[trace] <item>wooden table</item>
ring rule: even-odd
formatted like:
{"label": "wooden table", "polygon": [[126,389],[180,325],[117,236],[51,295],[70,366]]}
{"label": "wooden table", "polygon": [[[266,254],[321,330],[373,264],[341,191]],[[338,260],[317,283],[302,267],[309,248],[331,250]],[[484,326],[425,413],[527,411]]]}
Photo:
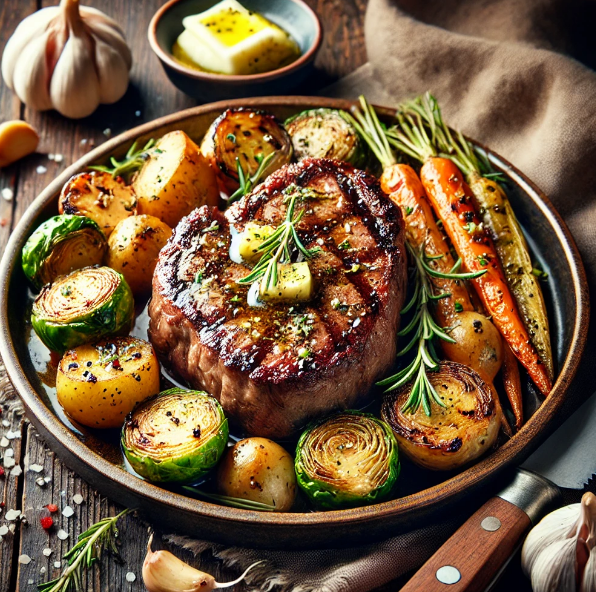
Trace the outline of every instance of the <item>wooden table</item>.
{"label": "wooden table", "polygon": [[[91,117],[78,121],[69,121],[54,112],[38,113],[27,108],[0,82],[0,120],[24,119],[36,127],[41,137],[38,153],[0,172],[0,189],[11,188],[15,197],[10,201],[0,198],[0,254],[4,249],[9,235],[25,210],[39,192],[68,165],[111,136],[137,125],[197,104],[171,85],[149,47],[145,34],[150,19],[163,0],[91,0],[84,2],[104,11],[117,20],[125,30],[134,58],[130,87],[125,97],[114,106],[102,106]],[[0,543],[0,592],[22,592],[35,590],[35,584],[60,574],[55,564],[72,545],[77,535],[102,517],[115,514],[120,508],[64,466],[37,436],[34,428],[22,416],[4,411],[0,416],[0,439],[9,432],[18,437],[9,441],[16,463],[25,468],[38,463],[52,480],[42,487],[35,483],[40,474],[25,470],[21,476],[0,476],[1,524],[7,524],[4,516],[9,509],[21,509],[27,521],[13,522],[15,530],[6,535]],[[363,29],[363,22],[366,0],[307,0],[321,18],[325,33],[324,43],[316,62],[317,72],[302,88],[304,94],[311,94],[366,62]],[[90,591],[133,592],[145,590],[140,575],[147,537],[147,525],[134,516],[128,516],[121,522],[121,554],[125,564],[103,559],[96,569],[89,572],[85,589]],[[21,19],[42,7],[55,3],[44,0],[3,0],[0,4],[0,50]],[[70,505],[75,513],[70,519],[55,513],[55,525],[48,534],[40,525],[41,508],[50,502],[62,507]],[[189,554],[176,551],[181,558],[212,573],[222,582],[232,578],[236,574],[222,568],[220,561],[207,558],[201,562]],[[517,582],[517,589],[526,584],[516,568],[507,580]],[[58,540],[57,533],[61,527],[70,534],[67,540]],[[29,564],[20,563],[18,558],[24,554],[32,558]],[[9,383],[3,382],[4,368],[0,364],[0,383],[11,389]],[[73,500],[74,494],[80,494],[84,501],[78,506]],[[125,577],[130,571],[137,579],[131,582]],[[48,558],[41,551],[46,548],[53,550]],[[385,588],[395,590],[400,586],[394,582]],[[48,154],[61,155],[58,159],[49,160]]]}

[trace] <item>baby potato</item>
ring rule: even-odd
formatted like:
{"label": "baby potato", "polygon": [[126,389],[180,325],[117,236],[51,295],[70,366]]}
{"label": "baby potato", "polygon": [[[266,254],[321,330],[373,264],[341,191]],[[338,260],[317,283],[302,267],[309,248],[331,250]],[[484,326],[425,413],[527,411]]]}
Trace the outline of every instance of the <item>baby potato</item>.
{"label": "baby potato", "polygon": [[456,320],[448,334],[457,342],[453,344],[445,341],[441,342],[442,349],[448,359],[470,367],[477,372],[486,380],[492,383],[502,364],[503,357],[501,336],[494,324],[484,316],[472,311],[465,311],[457,314]]}
{"label": "baby potato", "polygon": [[237,442],[227,453],[219,467],[217,477],[217,485],[221,494],[233,497],[255,501],[275,506],[276,510],[281,512],[290,510],[294,502],[296,491],[296,479],[294,467],[294,459],[284,448],[269,439],[257,437],[252,437]]}
{"label": "baby potato", "polygon": [[106,264],[123,275],[126,281],[135,295],[139,295],[150,292],[153,274],[157,261],[158,254],[172,234],[172,229],[155,216],[147,215],[136,215],[122,220],[115,228],[108,240],[109,251],[108,249]]}
{"label": "baby potato", "polygon": [[140,339],[127,336],[102,340],[94,344],[85,344],[66,352],[60,362],[58,368],[56,385],[58,401],[68,415],[81,424],[95,428],[118,428],[122,426],[126,416],[137,403],[159,392],[160,386],[160,375],[159,364],[151,344]]}
{"label": "baby potato", "polygon": [[197,145],[182,131],[177,130],[164,135],[157,143],[133,181],[133,187],[138,200],[139,213],[155,216],[173,228],[177,225],[180,220],[196,208],[205,205],[218,206],[219,192],[215,174],[205,157],[200,153]]}

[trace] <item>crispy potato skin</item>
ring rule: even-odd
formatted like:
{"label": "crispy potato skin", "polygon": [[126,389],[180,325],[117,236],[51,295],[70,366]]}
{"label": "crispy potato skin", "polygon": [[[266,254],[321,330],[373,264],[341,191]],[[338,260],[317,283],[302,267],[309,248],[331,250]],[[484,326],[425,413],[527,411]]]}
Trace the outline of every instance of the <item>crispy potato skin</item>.
{"label": "crispy potato skin", "polygon": [[289,511],[293,505],[296,493],[296,480],[293,458],[286,450],[276,443],[266,438],[254,437],[242,440],[229,450],[220,465],[217,476],[217,483],[219,491],[225,495],[259,502],[274,505],[277,511]]}
{"label": "crispy potato skin", "polygon": [[215,174],[205,157],[201,154],[197,145],[183,132],[179,130],[164,135],[157,143],[150,156],[133,180],[133,187],[137,196],[139,213],[157,217],[173,229],[182,218],[195,209],[204,205],[218,206],[219,193]]}
{"label": "crispy potato skin", "polygon": [[156,217],[148,215],[136,215],[122,220],[116,227],[110,236],[108,242],[109,249],[107,255],[106,264],[122,274],[135,295],[142,295],[151,291],[152,278],[157,261],[158,254],[172,234],[172,229]]}
{"label": "crispy potato skin", "polygon": [[114,178],[110,173],[96,171],[74,175],[64,186],[60,196],[58,205],[60,214],[69,214],[87,216],[96,222],[107,238],[120,221],[136,213],[136,198],[132,189],[119,177]]}
{"label": "crispy potato skin", "polygon": [[255,157],[261,154],[265,157],[274,152],[277,153],[265,170],[266,176],[283,166],[291,162],[293,150],[291,138],[273,115],[263,111],[256,111],[249,109],[239,108],[227,110],[212,123],[201,144],[201,152],[207,158],[216,174],[221,191],[230,195],[239,188],[239,181],[236,158],[238,158],[245,174],[251,176],[255,174],[259,165]]}
{"label": "crispy potato skin", "polygon": [[384,397],[381,413],[383,419],[392,429],[398,441],[400,451],[418,465],[433,470],[453,470],[470,463],[490,448],[495,442],[499,432],[501,420],[501,408],[496,403],[494,389],[469,367],[453,362],[442,362],[439,371],[429,373],[429,379],[446,405],[445,409],[432,401],[431,406],[431,417],[426,416],[421,405],[415,413],[404,413],[402,409],[410,394],[411,383],[396,391],[389,393]]}
{"label": "crispy potato skin", "polygon": [[[81,424],[95,428],[118,428],[122,426],[126,416],[137,403],[158,392],[160,375],[159,364],[150,343],[131,337],[116,337],[93,344],[86,344],[70,350],[65,353],[58,366],[56,387],[58,400],[68,415]],[[113,361],[106,364],[104,360],[109,359],[112,346],[116,347],[117,365]]]}

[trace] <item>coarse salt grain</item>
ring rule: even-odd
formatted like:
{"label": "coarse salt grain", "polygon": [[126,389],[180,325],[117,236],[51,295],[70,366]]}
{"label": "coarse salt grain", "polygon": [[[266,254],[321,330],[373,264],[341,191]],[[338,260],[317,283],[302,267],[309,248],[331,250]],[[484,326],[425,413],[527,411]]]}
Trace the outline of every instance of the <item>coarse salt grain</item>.
{"label": "coarse salt grain", "polygon": [[51,481],[51,477],[48,476],[44,477],[44,479],[45,483],[49,483]]}
{"label": "coarse salt grain", "polygon": [[41,567],[40,572],[40,574],[44,574],[46,573],[46,569],[45,567]]}
{"label": "coarse salt grain", "polygon": [[21,564],[27,565],[28,564],[31,562],[31,558],[27,554],[23,554],[19,556],[18,561]]}
{"label": "coarse salt grain", "polygon": [[0,536],[5,536],[9,531],[8,526],[4,525],[2,526],[0,526]]}
{"label": "coarse salt grain", "polygon": [[37,478],[35,482],[38,486],[43,487],[46,485],[44,478],[40,477],[38,478]]}
{"label": "coarse salt grain", "polygon": [[1,193],[3,198],[8,201],[12,200],[14,196],[14,191],[10,188],[3,188]]}
{"label": "coarse salt grain", "polygon": [[132,572],[128,572],[125,577],[128,582],[134,582],[136,579],[136,575]]}
{"label": "coarse salt grain", "polygon": [[29,471],[31,471],[37,473],[39,473],[44,470],[42,469],[45,468],[41,465],[37,464],[33,464],[29,466]]}
{"label": "coarse salt grain", "polygon": [[2,437],[2,438],[0,441],[0,447],[8,447],[10,443],[8,439],[6,437]]}
{"label": "coarse salt grain", "polygon": [[107,128],[103,130],[103,134],[107,137],[109,137],[111,134],[111,129],[109,128]]}
{"label": "coarse salt grain", "polygon": [[73,497],[73,502],[78,505],[81,505],[84,500],[83,496],[82,495],[77,493]]}
{"label": "coarse salt grain", "polygon": [[56,561],[55,563],[54,561],[54,566],[55,568],[59,568],[61,567],[61,563],[60,561]]}
{"label": "coarse salt grain", "polygon": [[74,510],[68,505],[64,507],[62,511],[62,515],[67,518],[71,517],[74,513]]}
{"label": "coarse salt grain", "polygon": [[44,548],[42,552],[43,555],[47,557],[49,557],[52,553],[52,549],[48,548]]}
{"label": "coarse salt grain", "polygon": [[136,117],[140,117],[141,116],[141,112],[142,111],[139,110],[135,111],[135,115]]}
{"label": "coarse salt grain", "polygon": [[33,579],[29,579],[27,583],[29,584],[27,585],[32,585],[34,583]]}
{"label": "coarse salt grain", "polygon": [[62,529],[60,529],[57,533],[57,537],[61,540],[66,540],[69,536],[67,532]]}
{"label": "coarse salt grain", "polygon": [[55,157],[56,156],[52,153],[49,153],[48,155],[48,159],[51,161],[53,161]]}
{"label": "coarse salt grain", "polygon": [[7,469],[14,467],[16,463],[13,457],[8,457],[4,459],[4,467]]}
{"label": "coarse salt grain", "polygon": [[11,476],[20,476],[23,472],[22,468],[18,465],[14,467],[11,472]]}
{"label": "coarse salt grain", "polygon": [[43,174],[47,172],[47,168],[45,166],[41,165],[39,165],[36,169],[37,174]]}
{"label": "coarse salt grain", "polygon": [[4,427],[8,427],[10,426],[10,422],[9,421],[5,419],[6,420],[2,420],[2,424]]}
{"label": "coarse salt grain", "polygon": [[7,448],[5,452],[5,458],[8,457],[14,457],[14,450],[11,448]]}
{"label": "coarse salt grain", "polygon": [[60,163],[62,162],[64,158],[62,154],[55,154],[55,159],[54,157],[55,162]]}
{"label": "coarse salt grain", "polygon": [[19,437],[19,434],[16,432],[9,431],[6,433],[6,437],[8,440],[12,440],[15,439]]}
{"label": "coarse salt grain", "polygon": [[5,519],[9,521],[15,520],[21,515],[21,511],[12,509],[8,510],[5,516]]}

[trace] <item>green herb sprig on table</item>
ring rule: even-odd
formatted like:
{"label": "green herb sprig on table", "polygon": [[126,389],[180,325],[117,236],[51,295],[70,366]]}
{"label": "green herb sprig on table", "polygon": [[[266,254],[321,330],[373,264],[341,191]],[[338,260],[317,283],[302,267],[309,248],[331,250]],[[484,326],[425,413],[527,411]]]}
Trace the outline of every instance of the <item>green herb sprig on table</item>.
{"label": "green herb sprig on table", "polygon": [[450,296],[450,293],[433,294],[433,288],[430,277],[458,280],[474,279],[484,274],[486,270],[469,273],[456,273],[461,265],[461,258],[457,261],[449,273],[438,272],[429,266],[428,262],[438,257],[427,256],[422,250],[418,251],[406,243],[409,252],[414,263],[415,289],[411,299],[401,312],[403,315],[414,308],[414,315],[408,325],[397,334],[401,337],[414,333],[410,341],[396,356],[401,357],[417,346],[416,354],[410,364],[396,374],[376,383],[381,386],[387,386],[386,392],[394,390],[413,380],[414,382],[410,395],[402,410],[406,412],[415,413],[421,404],[427,417],[431,415],[431,399],[441,406],[446,407],[429,380],[427,372],[438,370],[440,359],[436,352],[434,341],[435,337],[451,343],[456,343],[445,330],[438,326],[431,313],[429,303]]}
{"label": "green herb sprig on table", "polygon": [[78,536],[78,541],[64,556],[68,563],[61,576],[53,580],[37,585],[38,592],[79,592],[83,590],[82,580],[84,571],[92,566],[101,556],[103,550],[108,549],[117,556],[119,556],[115,541],[118,535],[117,524],[118,520],[131,511],[127,509],[114,516],[106,518],[92,525],[89,529]]}
{"label": "green herb sprig on table", "polygon": [[144,163],[149,157],[151,149],[155,146],[155,139],[150,139],[142,149],[138,149],[138,140],[133,143],[126,154],[123,160],[119,161],[114,157],[110,158],[111,167],[103,165],[93,165],[88,168],[102,172],[110,173],[114,177],[121,176],[125,176],[140,169]]}
{"label": "green herb sprig on table", "polygon": [[261,154],[254,156],[259,165],[254,175],[248,176],[243,169],[239,158],[236,158],[239,181],[239,187],[227,200],[228,205],[236,201],[251,191],[253,187],[261,181],[268,165],[275,156],[275,152],[272,152],[265,157]]}
{"label": "green herb sprig on table", "polygon": [[307,249],[302,242],[297,233],[297,226],[304,214],[304,209],[295,215],[294,211],[298,194],[294,193],[290,198],[285,219],[270,236],[258,247],[257,252],[262,253],[260,260],[248,275],[236,281],[240,284],[251,284],[264,277],[264,285],[267,290],[277,285],[279,276],[278,263],[290,263],[292,254],[293,246],[307,259],[312,258],[322,250],[318,247]]}

